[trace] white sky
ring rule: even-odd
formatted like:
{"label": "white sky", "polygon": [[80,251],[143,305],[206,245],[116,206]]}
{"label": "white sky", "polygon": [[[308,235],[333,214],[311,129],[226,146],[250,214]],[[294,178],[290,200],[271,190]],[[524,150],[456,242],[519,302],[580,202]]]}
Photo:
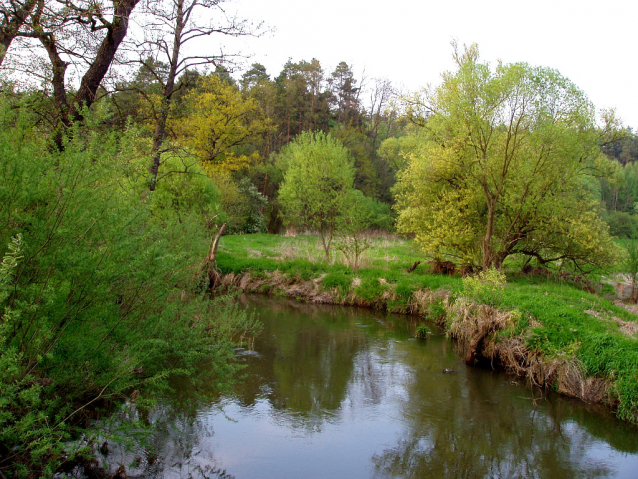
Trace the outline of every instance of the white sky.
{"label": "white sky", "polygon": [[294,61],[318,59],[328,75],[341,60],[347,62],[358,76],[387,78],[395,85],[414,90],[429,83],[438,85],[442,71],[453,69],[451,40],[457,39],[460,44],[478,43],[483,59],[495,64],[498,59],[508,62],[523,62],[557,69],[586,93],[597,108],[614,108],[626,125],[638,130],[638,64],[636,57],[638,34],[638,3],[634,0],[525,0],[443,0],[433,1],[401,0],[233,0],[226,4],[227,11],[238,11],[240,16],[265,23],[276,30],[271,36],[243,40],[242,51],[253,56],[249,61],[263,64],[273,79],[278,74],[289,57]]}

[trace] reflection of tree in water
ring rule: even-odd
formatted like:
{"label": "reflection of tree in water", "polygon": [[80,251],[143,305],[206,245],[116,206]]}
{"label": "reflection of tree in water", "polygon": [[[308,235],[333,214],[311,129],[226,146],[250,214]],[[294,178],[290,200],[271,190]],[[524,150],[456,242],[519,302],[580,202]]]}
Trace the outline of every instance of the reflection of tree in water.
{"label": "reflection of tree in water", "polygon": [[354,369],[347,396],[352,405],[357,407],[382,404],[390,395],[407,399],[408,392],[406,386],[414,380],[414,373],[404,360],[397,360],[397,358],[406,359],[401,357],[401,351],[397,351],[394,344],[388,343],[386,348],[370,348],[360,350],[354,360]]}
{"label": "reflection of tree in water", "polygon": [[[504,376],[485,371],[481,374],[475,371],[465,374],[465,368],[460,366],[458,374],[442,374],[438,371],[418,371],[420,378],[407,384],[409,400],[404,402],[402,413],[408,427],[396,446],[385,450],[372,458],[377,477],[453,477],[457,478],[506,477],[577,478],[608,477],[614,473],[613,467],[604,463],[597,464],[586,457],[597,441],[572,421],[565,421],[545,404],[535,409],[530,398],[525,398],[522,390],[503,383]],[[436,352],[436,348],[424,348],[420,351],[426,356]],[[417,363],[427,364],[436,359],[423,357]],[[429,381],[423,381],[427,374]]]}
{"label": "reflection of tree in water", "polygon": [[[628,434],[604,419],[583,424],[582,409],[562,400],[554,402],[542,401],[536,408],[529,397],[533,392],[510,386],[511,377],[466,367],[454,352],[452,342],[433,334],[426,342],[405,341],[407,332],[395,332],[385,321],[368,321],[382,316],[375,313],[354,314],[350,309],[318,306],[280,301],[258,300],[251,303],[263,320],[264,330],[256,342],[254,351],[240,351],[238,360],[247,364],[246,379],[236,387],[233,394],[205,406],[195,400],[196,407],[182,407],[198,389],[188,383],[179,388],[182,394],[154,410],[147,420],[157,424],[157,431],[150,440],[154,454],[148,453],[143,457],[144,477],[205,477],[230,478],[220,467],[225,457],[218,449],[219,461],[213,456],[216,448],[213,426],[220,415],[210,409],[228,404],[229,414],[241,421],[267,414],[267,422],[288,430],[295,429],[303,435],[332,430],[326,424],[343,422],[346,431],[349,422],[366,415],[362,421],[404,427],[398,443],[371,457],[377,477],[604,477],[614,473],[613,466],[597,464],[590,454],[599,444],[591,435],[606,438],[619,432],[626,451],[636,447],[638,436]],[[442,374],[444,368],[458,369],[457,374]]]}
{"label": "reflection of tree in water", "polygon": [[111,444],[109,452],[105,459],[113,471],[122,463],[126,468],[129,477],[158,478],[170,478],[174,477],[198,479],[210,478],[230,479],[234,477],[218,466],[212,450],[207,449],[203,442],[214,435],[211,423],[191,414],[189,410],[183,412],[173,403],[167,401],[156,406],[143,420],[152,426],[151,433],[145,441],[132,449],[122,445]]}
{"label": "reflection of tree in water", "polygon": [[[274,409],[283,413],[276,415],[276,420],[289,422],[292,426],[318,431],[323,421],[330,421],[344,400],[352,374],[353,358],[359,350],[367,348],[369,335],[359,330],[351,328],[353,320],[352,312],[346,309],[281,301],[267,301],[267,308],[258,308],[260,318],[264,324],[264,330],[256,341],[255,348],[258,354],[247,359],[250,366],[250,375],[235,391],[237,398],[245,408],[252,406],[261,398],[266,397]],[[285,317],[285,321],[269,321],[273,317]]]}

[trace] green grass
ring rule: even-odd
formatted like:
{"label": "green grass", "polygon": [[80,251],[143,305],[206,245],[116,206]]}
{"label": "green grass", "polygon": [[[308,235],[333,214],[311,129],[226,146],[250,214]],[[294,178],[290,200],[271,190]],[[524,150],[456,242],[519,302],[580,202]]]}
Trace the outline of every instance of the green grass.
{"label": "green grass", "polygon": [[[637,322],[637,317],[600,296],[583,291],[579,286],[557,279],[538,276],[522,276],[511,274],[499,302],[502,309],[521,311],[520,318],[509,331],[501,331],[502,335],[519,335],[525,338],[528,347],[547,357],[571,357],[580,361],[589,375],[607,379],[614,383],[613,393],[618,401],[617,416],[635,423],[638,422],[638,340],[619,331],[619,321]],[[424,289],[449,291],[452,298],[464,295],[461,277],[430,274],[424,256],[411,240],[395,239],[373,239],[371,248],[365,252],[360,270],[354,271],[345,266],[343,259],[333,251],[333,261],[329,264],[323,260],[323,251],[318,238],[313,236],[286,237],[275,235],[258,234],[241,236],[224,236],[218,252],[218,266],[223,273],[242,273],[249,269],[254,276],[277,270],[293,279],[307,280],[322,277],[321,285],[325,289],[335,292],[342,298],[351,293],[373,306],[377,305],[396,311],[406,311],[413,292]],[[440,302],[431,304],[425,316],[438,320],[445,315],[445,306]],[[408,267],[419,260],[424,262],[413,272],[407,273]]]}
{"label": "green grass", "polygon": [[[351,270],[346,266],[340,253],[332,251],[333,263],[327,265],[323,259],[323,250],[318,237],[306,235],[296,237],[262,234],[226,236],[221,241],[218,253],[218,266],[223,273],[239,273],[249,269],[254,272],[279,270],[285,273],[291,273],[305,279],[313,278],[319,272],[351,274]],[[395,283],[415,261],[425,259],[410,241],[400,240],[374,239],[372,248],[365,252],[357,275],[373,275],[382,270],[385,278]],[[421,264],[415,272],[417,276],[426,269]]]}
{"label": "green grass", "polygon": [[[306,280],[317,278],[323,273],[322,286],[327,289],[334,289],[343,297],[350,292],[371,303],[377,303],[386,291],[392,289],[395,298],[388,305],[390,309],[398,311],[405,310],[413,292],[420,289],[444,289],[454,292],[461,291],[461,278],[430,274],[424,256],[411,240],[376,238],[371,239],[372,247],[363,254],[360,267],[356,272],[345,265],[345,258],[338,252],[332,251],[331,256],[333,262],[329,264],[324,261],[324,253],[318,236],[302,235],[296,237],[262,234],[224,236],[220,244],[217,263],[222,274],[234,273],[239,274],[249,269],[253,275],[259,276],[271,271],[277,270],[296,279]],[[411,273],[407,273],[407,269],[416,261],[424,262]],[[359,286],[352,287],[354,278],[358,278]]]}
{"label": "green grass", "polygon": [[532,329],[527,341],[528,346],[541,352],[547,356],[572,355],[582,362],[588,375],[607,379],[614,382],[615,388],[614,394],[619,401],[617,413],[619,417],[637,423],[638,403],[638,340],[621,333],[618,321],[635,322],[638,318],[634,315],[603,298],[586,292],[567,284],[529,282],[520,279],[507,285],[502,305],[505,309],[517,309],[529,317],[535,318],[543,326]]}

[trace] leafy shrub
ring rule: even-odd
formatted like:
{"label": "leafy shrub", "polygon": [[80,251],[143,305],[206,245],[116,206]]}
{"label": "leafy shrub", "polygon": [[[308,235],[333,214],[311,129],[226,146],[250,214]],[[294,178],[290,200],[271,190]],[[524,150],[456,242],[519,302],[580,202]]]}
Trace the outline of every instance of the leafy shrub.
{"label": "leafy shrub", "polygon": [[355,233],[351,235],[345,234],[341,234],[337,236],[334,243],[335,245],[335,249],[341,252],[344,256],[347,265],[356,271],[359,267],[361,258],[364,252],[371,247],[371,240],[358,233]]}
{"label": "leafy shrub", "polygon": [[506,276],[499,270],[491,268],[476,275],[463,278],[463,287],[464,295],[469,299],[475,302],[492,306],[498,306],[502,300],[505,284],[506,286]]}
{"label": "leafy shrub", "polygon": [[[23,110],[0,102],[0,253],[4,258],[1,269],[0,296],[0,470],[12,477],[51,475],[62,459],[64,443],[85,434],[91,408],[112,409],[135,392],[139,403],[163,391],[171,374],[192,374],[205,358],[215,374],[211,382],[221,389],[228,386],[235,368],[231,363],[234,342],[244,340],[259,328],[241,311],[222,303],[209,301],[198,289],[201,262],[206,254],[210,238],[197,208],[216,208],[216,204],[198,205],[197,197],[214,201],[213,193],[190,197],[178,188],[190,188],[197,182],[189,181],[161,192],[161,179],[155,196],[149,198],[145,175],[139,171],[145,161],[130,144],[135,142],[133,129],[124,136],[108,135],[91,128],[93,120],[87,115],[87,128],[76,127],[64,152],[52,152]],[[66,450],[71,458],[81,450]]]}
{"label": "leafy shrub", "polygon": [[[190,157],[181,157],[173,152],[170,156],[166,154],[161,168],[169,173],[159,176],[156,189],[152,198],[152,209],[154,216],[160,217],[167,216],[176,216],[183,222],[212,228],[213,218],[220,216],[222,221],[227,220],[223,215],[221,204],[221,194],[210,177],[209,178],[203,168]],[[147,167],[142,162],[146,160],[145,156],[138,160],[140,170]]]}
{"label": "leafy shrub", "polygon": [[416,338],[422,339],[426,339],[428,335],[429,334],[430,334],[429,328],[425,324],[421,324],[416,327],[416,329],[415,334]]}
{"label": "leafy shrub", "polygon": [[638,218],[635,216],[627,212],[617,211],[610,211],[605,214],[605,219],[609,226],[611,235],[620,238],[636,238],[638,231]]}
{"label": "leafy shrub", "polygon": [[392,209],[391,205],[382,202],[374,198],[364,197],[365,209],[366,207],[368,218],[368,228],[374,229],[378,229],[390,232],[394,231],[394,225],[396,218],[396,216]]}

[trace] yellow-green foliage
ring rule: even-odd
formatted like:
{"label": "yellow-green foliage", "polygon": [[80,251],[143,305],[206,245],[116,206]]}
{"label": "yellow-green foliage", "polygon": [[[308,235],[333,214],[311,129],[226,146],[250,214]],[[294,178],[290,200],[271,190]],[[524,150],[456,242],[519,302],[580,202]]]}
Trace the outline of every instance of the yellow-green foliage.
{"label": "yellow-green foliage", "polygon": [[389,164],[393,170],[398,171],[404,170],[408,163],[408,160],[414,150],[418,149],[420,145],[419,131],[412,131],[410,135],[399,137],[391,137],[383,141],[378,152],[379,156]]}
{"label": "yellow-green foliage", "polygon": [[469,299],[477,303],[493,306],[498,306],[503,296],[503,291],[507,281],[505,274],[497,269],[491,268],[481,272],[476,275],[463,278],[462,282],[464,295]]}
{"label": "yellow-green foliage", "polygon": [[258,141],[262,135],[273,128],[254,98],[244,98],[236,87],[227,83],[216,74],[204,77],[199,83],[198,88],[187,96],[188,115],[183,119],[178,120],[175,126],[184,142],[193,148],[196,153],[210,168],[228,171],[236,171],[255,163],[261,159],[259,152],[255,151],[250,152],[242,151],[238,148]]}
{"label": "yellow-green foliage", "polygon": [[[578,265],[608,265],[617,259],[617,251],[597,210],[597,202],[591,187],[593,175],[602,175],[609,169],[600,149],[601,130],[597,127],[594,108],[580,90],[554,70],[521,64],[501,64],[494,70],[479,61],[478,50],[474,46],[456,55],[458,70],[445,74],[442,86],[424,94],[419,100],[428,108],[429,116],[420,119],[423,126],[420,144],[408,150],[408,165],[400,174],[396,190],[399,231],[414,234],[425,252],[439,258],[447,256],[484,268],[501,266],[507,256],[518,253],[537,258],[541,263],[563,259]],[[614,119],[607,116],[606,129],[614,129]]]}

